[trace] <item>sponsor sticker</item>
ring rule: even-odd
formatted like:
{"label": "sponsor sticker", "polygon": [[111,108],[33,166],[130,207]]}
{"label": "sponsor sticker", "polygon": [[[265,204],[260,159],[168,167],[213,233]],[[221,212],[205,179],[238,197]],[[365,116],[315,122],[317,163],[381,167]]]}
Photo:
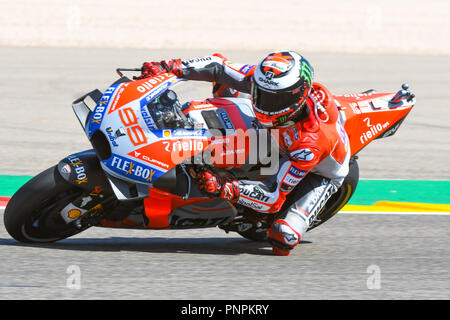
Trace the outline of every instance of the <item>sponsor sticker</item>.
{"label": "sponsor sticker", "polygon": [[91,117],[89,121],[89,133],[91,134],[97,130],[98,129],[99,129],[104,117],[107,108],[109,103],[110,103],[111,99],[119,84],[111,86],[107,89],[106,90],[103,95],[98,102],[96,107],[92,113]]}
{"label": "sponsor sticker", "polygon": [[64,165],[61,169],[61,173],[62,172],[66,174],[70,174],[71,173],[71,169],[69,164]]}
{"label": "sponsor sticker", "polygon": [[260,201],[265,202],[269,201],[269,196],[265,195],[262,191],[256,188],[252,189],[254,190],[252,191],[248,189],[244,187],[246,186],[242,186],[241,188],[240,186],[240,194],[241,196],[245,196],[252,199]]}
{"label": "sponsor sticker", "polygon": [[173,137],[198,136],[203,136],[206,131],[206,129],[173,129],[172,131],[172,135]]}
{"label": "sponsor sticker", "polygon": [[109,128],[106,128],[106,132],[111,143],[114,147],[118,147],[119,146],[115,140],[116,140],[116,138],[113,132],[113,129],[111,127],[107,127]]}
{"label": "sponsor sticker", "polygon": [[145,161],[149,163],[157,166],[162,168],[161,169],[169,170],[169,166],[170,165],[161,161],[148,156],[140,152],[134,151],[132,152],[130,152],[129,155],[134,156],[134,157]]}
{"label": "sponsor sticker", "polygon": [[363,145],[367,143],[377,136],[378,135],[391,124],[388,122],[383,123],[383,124],[379,123],[371,125],[370,118],[365,118],[364,121],[367,125],[368,129],[367,131],[362,133],[360,137],[360,141]]}
{"label": "sponsor sticker", "polygon": [[253,202],[241,197],[240,199],[239,197],[238,203],[245,206],[259,211],[268,210],[269,208],[270,207],[259,203]]}
{"label": "sponsor sticker", "polygon": [[145,106],[156,97],[158,96],[168,88],[168,87],[173,84],[169,81],[167,81],[159,86],[148,94],[142,99],[140,101],[140,107]]}
{"label": "sponsor sticker", "polygon": [[206,57],[204,57],[194,58],[184,62],[183,64],[187,65],[188,64],[196,63],[201,62],[208,62],[212,60],[212,57],[208,56]]}
{"label": "sponsor sticker", "polygon": [[224,125],[226,129],[235,129],[233,124],[226,111],[219,111],[218,114]]}
{"label": "sponsor sticker", "polygon": [[314,153],[309,149],[305,149],[302,149],[291,152],[291,154],[290,154],[292,158],[303,161],[311,161],[314,157]]}
{"label": "sponsor sticker", "polygon": [[205,145],[204,144],[202,140],[196,139],[187,139],[183,140],[173,140],[163,141],[162,143],[166,152],[189,152],[193,151],[195,152],[199,151],[203,151]]}
{"label": "sponsor sticker", "polygon": [[283,134],[284,142],[287,148],[290,148],[292,146],[292,142],[291,138],[287,132],[284,132]]}
{"label": "sponsor sticker", "polygon": [[[84,165],[82,161],[82,160],[75,156],[68,156],[67,158],[75,172],[76,176],[76,180],[77,184],[81,184],[89,182],[88,181],[88,179]],[[67,167],[66,170],[68,170]]]}
{"label": "sponsor sticker", "polygon": [[284,182],[289,185],[293,185],[294,186],[298,184],[301,180],[300,178],[297,178],[289,174],[288,173],[283,181]]}
{"label": "sponsor sticker", "polygon": [[147,106],[141,106],[141,114],[149,130],[156,130],[157,128],[157,127],[154,121],[147,108]]}
{"label": "sponsor sticker", "polygon": [[295,167],[296,166],[291,165],[291,166],[289,170],[289,174],[290,174],[295,177],[300,178],[304,177],[307,172],[307,171],[302,170]]}
{"label": "sponsor sticker", "polygon": [[80,215],[81,217],[82,211],[78,209],[72,209],[70,210],[69,210],[67,214],[68,218],[73,219],[77,219]]}
{"label": "sponsor sticker", "polygon": [[151,168],[137,162],[117,155],[113,155],[112,157],[104,162],[110,169],[117,173],[126,177],[146,183],[151,183],[161,176],[164,172],[161,171],[154,168]]}
{"label": "sponsor sticker", "polygon": [[256,65],[249,65],[247,64],[245,65],[239,69],[240,72],[247,75],[248,72],[249,74],[250,70]]}

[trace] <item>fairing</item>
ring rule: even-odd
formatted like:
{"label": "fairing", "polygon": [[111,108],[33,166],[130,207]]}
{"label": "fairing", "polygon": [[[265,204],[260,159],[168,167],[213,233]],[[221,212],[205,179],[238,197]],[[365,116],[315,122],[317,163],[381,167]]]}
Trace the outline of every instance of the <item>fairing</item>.
{"label": "fairing", "polygon": [[[139,198],[143,199],[144,222],[130,216],[122,221],[102,221],[102,225],[108,227],[147,228],[152,229],[209,227],[226,223],[234,219],[237,213],[236,208],[225,200],[207,198],[194,183],[191,190],[187,190],[188,178],[178,169],[181,162],[214,150],[214,167],[225,170],[231,170],[237,179],[259,180],[261,176],[255,176],[254,163],[249,162],[250,144],[240,145],[232,142],[249,129],[260,130],[262,126],[256,121],[250,100],[238,98],[218,98],[189,102],[181,107],[190,124],[187,128],[162,128],[149,107],[166,91],[182,80],[171,74],[167,73],[156,77],[133,81],[119,81],[111,86],[102,94],[95,90],[75,101],[73,106],[78,118],[100,159],[100,167],[107,175],[109,183],[119,200],[127,200],[133,197],[128,187],[134,185]],[[352,155],[357,153],[374,139],[391,135],[397,130],[401,122],[416,102],[403,100],[396,104],[389,102],[394,94],[373,92],[333,96],[324,88],[324,92],[315,92],[317,100],[323,104],[336,103],[340,115],[329,115],[340,119],[335,123],[342,123],[349,137]],[[92,112],[83,102],[89,95],[97,105]],[[262,144],[279,147],[277,142],[270,133]],[[167,188],[173,181],[162,176],[175,178],[175,186]]]}

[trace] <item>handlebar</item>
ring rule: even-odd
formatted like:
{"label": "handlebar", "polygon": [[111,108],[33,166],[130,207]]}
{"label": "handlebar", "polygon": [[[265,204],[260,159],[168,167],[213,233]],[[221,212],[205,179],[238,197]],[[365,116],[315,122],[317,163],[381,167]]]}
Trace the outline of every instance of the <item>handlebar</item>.
{"label": "handlebar", "polygon": [[141,69],[142,68],[117,68],[116,71],[120,77],[123,77],[123,75],[122,71],[139,71],[140,73]]}

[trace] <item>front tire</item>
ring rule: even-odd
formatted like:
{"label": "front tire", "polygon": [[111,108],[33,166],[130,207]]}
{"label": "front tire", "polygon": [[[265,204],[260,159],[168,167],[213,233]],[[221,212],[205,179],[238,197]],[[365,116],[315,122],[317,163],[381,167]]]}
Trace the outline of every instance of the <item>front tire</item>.
{"label": "front tire", "polygon": [[21,242],[28,243],[47,243],[57,241],[74,235],[84,230],[78,228],[72,223],[67,224],[62,218],[59,211],[76,198],[82,194],[82,190],[64,180],[59,174],[56,165],[44,171],[30,180],[15,193],[9,202],[4,213],[4,222],[7,232],[15,239]]}

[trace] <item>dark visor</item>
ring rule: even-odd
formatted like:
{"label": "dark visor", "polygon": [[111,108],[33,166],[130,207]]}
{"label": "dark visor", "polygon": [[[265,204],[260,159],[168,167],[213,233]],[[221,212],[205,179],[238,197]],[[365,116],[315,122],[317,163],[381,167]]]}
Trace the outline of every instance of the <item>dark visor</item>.
{"label": "dark visor", "polygon": [[299,100],[302,99],[304,92],[304,86],[295,90],[291,91],[279,92],[276,93],[263,90],[259,88],[255,85],[253,85],[252,92],[254,106],[262,111],[273,113],[278,112],[300,102]]}

